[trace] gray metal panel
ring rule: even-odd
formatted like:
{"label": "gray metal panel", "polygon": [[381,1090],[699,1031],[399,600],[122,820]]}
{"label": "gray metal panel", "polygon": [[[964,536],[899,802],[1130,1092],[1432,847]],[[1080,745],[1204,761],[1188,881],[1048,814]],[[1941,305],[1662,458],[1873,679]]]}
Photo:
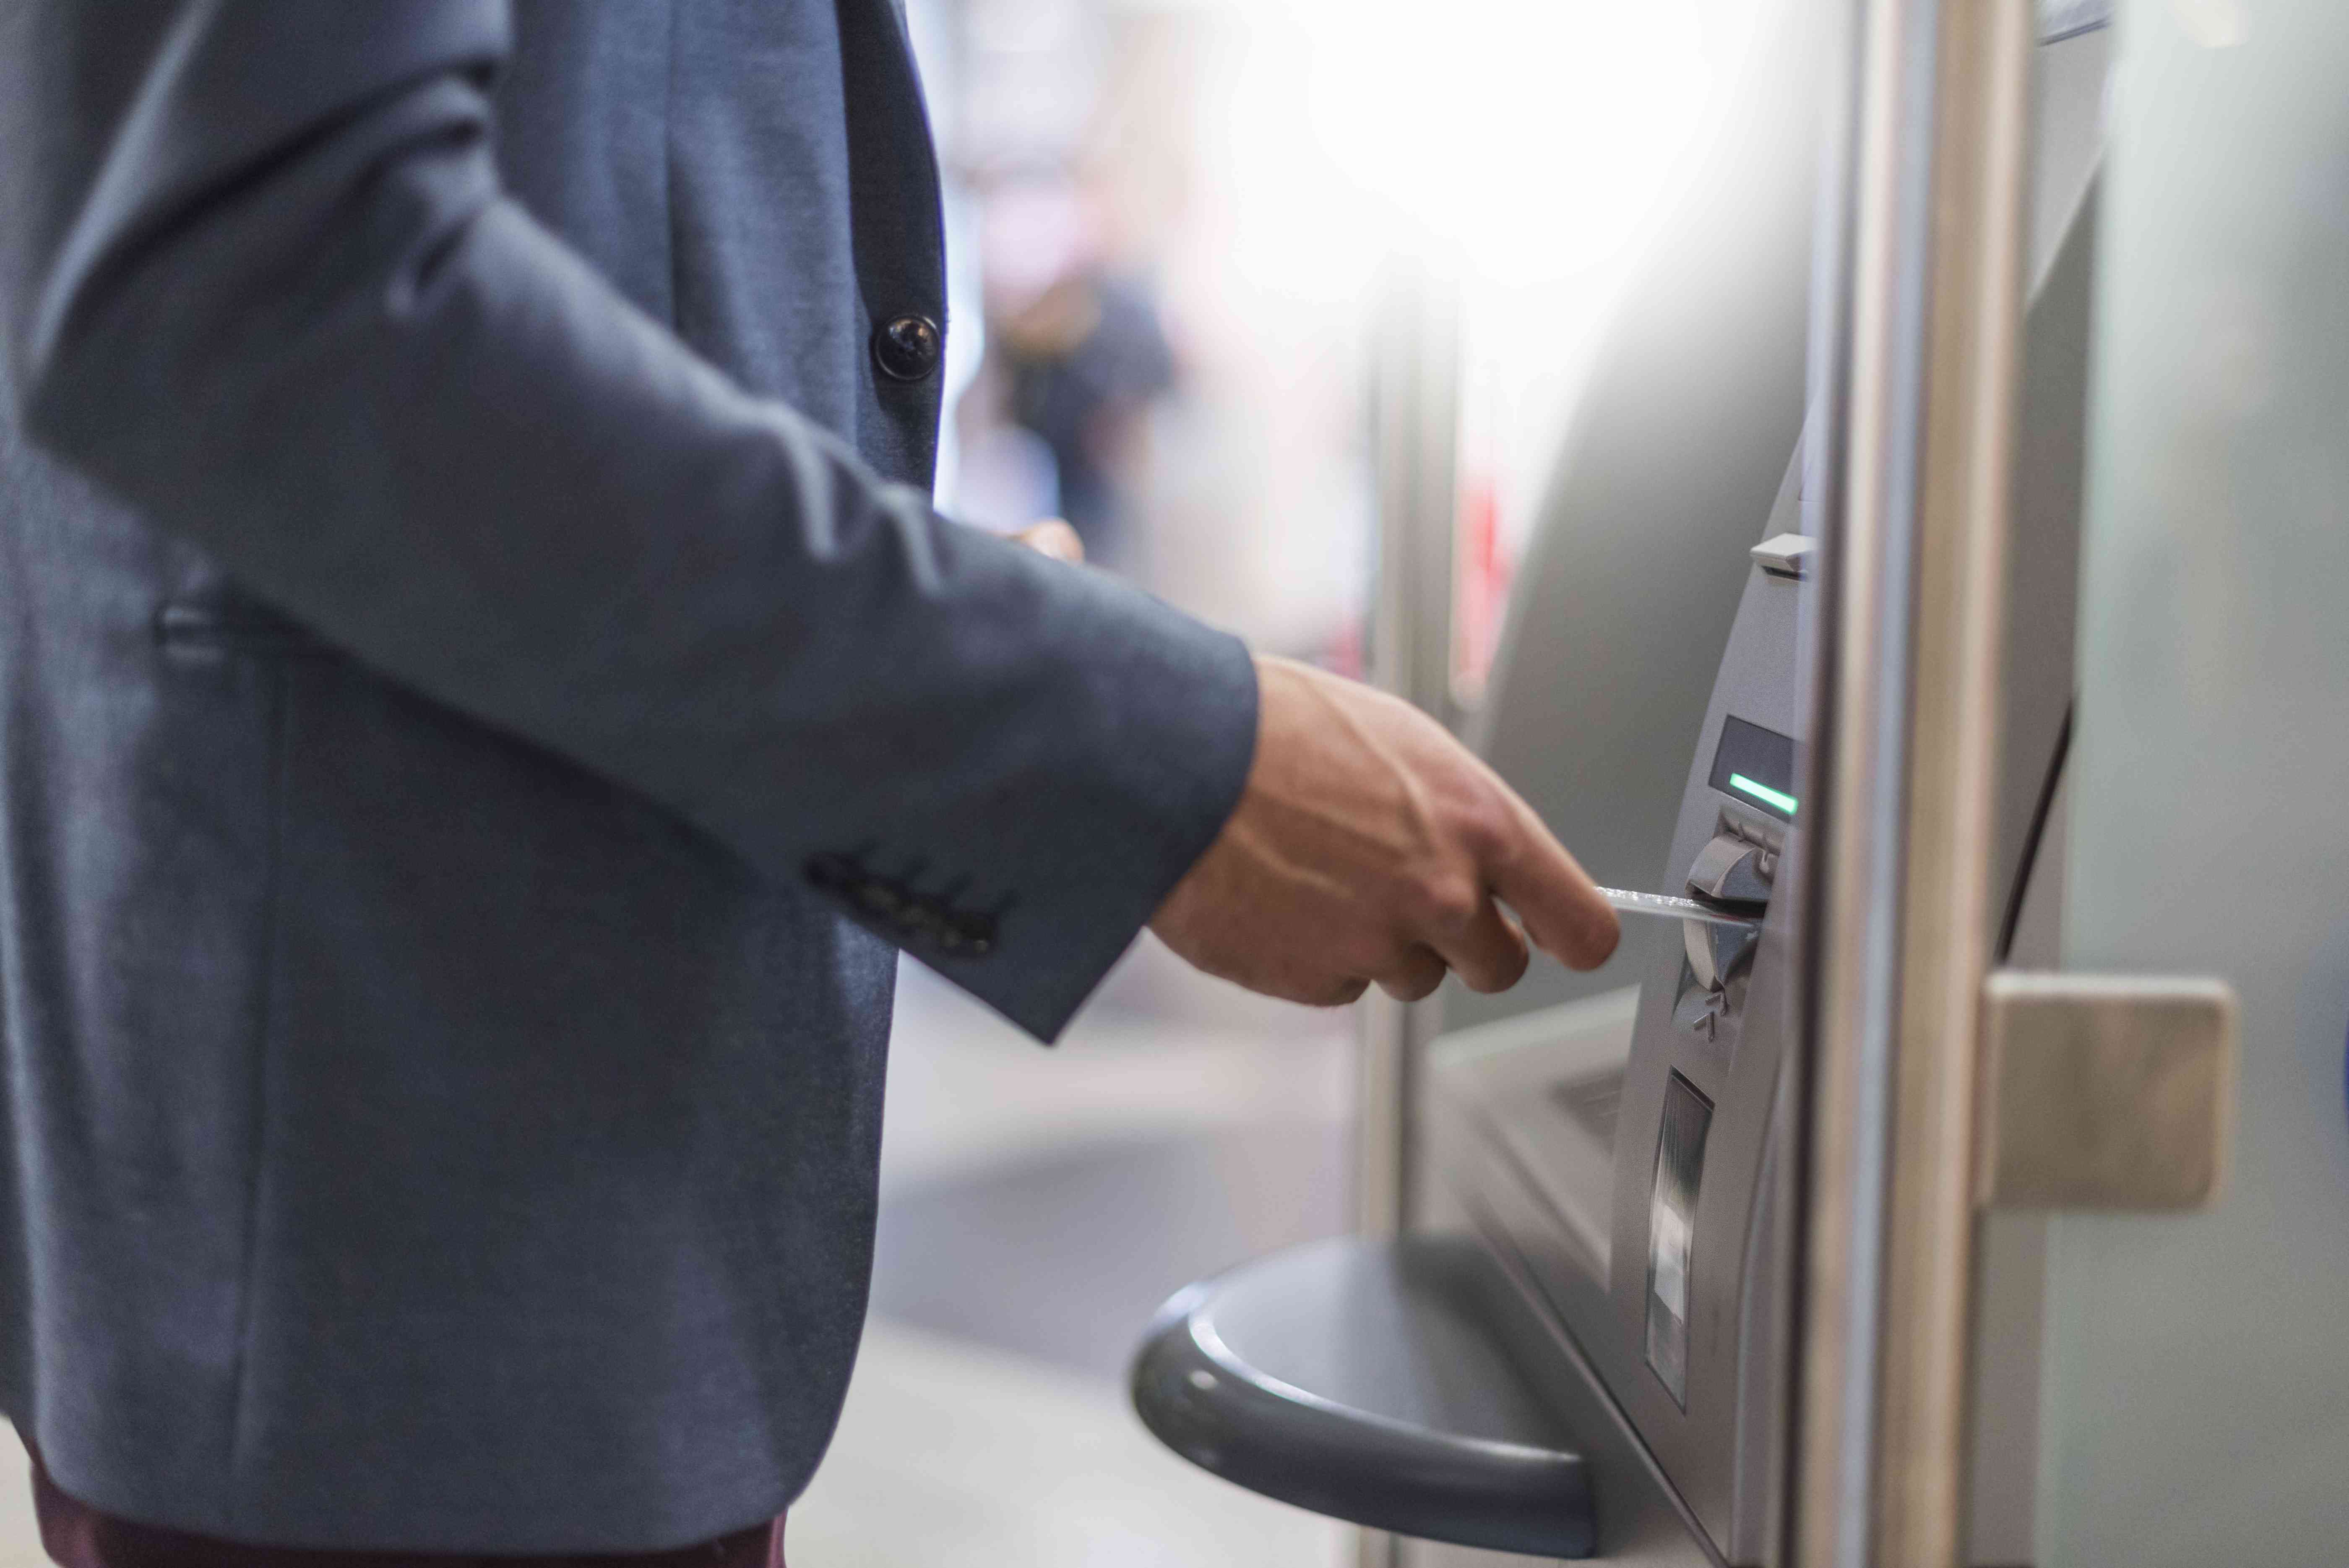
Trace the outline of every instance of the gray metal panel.
{"label": "gray metal panel", "polygon": [[2058,40],[2109,26],[2113,16],[2114,0],[2040,0],[2037,7],[2040,34],[2044,40]]}
{"label": "gray metal panel", "polygon": [[2008,554],[2008,621],[2003,657],[2002,762],[1995,806],[1992,880],[2003,913],[2019,895],[2019,877],[2072,702],[2086,394],[2098,213],[2092,183],[2028,312],[2014,468],[2014,504]]}
{"label": "gray metal panel", "polygon": [[[1478,1232],[1498,1258],[1510,1290],[1489,1304],[1488,1324],[1526,1380],[1528,1389],[1554,1409],[1598,1411],[1609,1418],[1582,1423],[1577,1429],[1597,1500],[1598,1559],[1629,1568],[1720,1568],[1721,1558],[1713,1551],[1619,1409],[1613,1405],[1577,1345],[1564,1332],[1515,1243],[1517,1234],[1449,1191],[1433,1194],[1427,1221],[1446,1231]],[[1531,1568],[1525,1559],[1414,1543],[1402,1557],[1406,1568]]]}
{"label": "gray metal panel", "polygon": [[[1733,1555],[1757,1543],[1761,1494],[1752,1447],[1762,1389],[1744,1352],[1770,1332],[1759,1260],[1776,1245],[1764,1167],[1785,1023],[1786,933],[1773,927],[1754,966],[1743,1013],[1710,1044],[1689,1038],[1669,1015],[1679,964],[1669,941],[1635,924],[1616,963],[1572,982],[1554,972],[1499,1003],[1454,995],[1446,1022],[1469,1023],[1643,981],[1640,1047],[1626,1065],[1612,1184],[1615,1227],[1603,1249],[1584,1243],[1557,1149],[1539,1149],[1546,1116],[1553,1145],[1568,1132],[1553,1103],[1591,1052],[1581,1015],[1568,1008],[1439,1042],[1428,1111],[1433,1172],[1499,1237],[1648,1443],[1685,1504]],[[1594,412],[1568,445],[1561,480],[1525,574],[1478,739],[1603,880],[1673,891],[1725,805],[1704,780],[1725,712],[1796,734],[1798,706],[1793,661],[1795,584],[1748,569],[1746,544],[1795,523],[1793,390],[1781,449],[1736,480],[1752,498],[1733,526],[1720,513],[1673,513],[1658,497],[1732,485],[1720,449],[1707,447],[1677,467],[1653,449],[1635,483],[1607,465],[1638,451],[1640,431],[1611,430]],[[2008,756],[2000,788],[1994,888],[2017,881],[2069,701],[2082,418],[2106,37],[2091,32],[2041,49],[2030,317],[2018,473],[2015,621],[2006,671]],[[1682,1411],[1646,1366],[1640,1349],[1656,1121],[1669,1073],[1680,1072],[1714,1102],[1694,1258],[1689,1410]],[[1982,1542],[2002,1561],[2029,1530],[2030,1495],[2012,1483],[2029,1466],[2028,1346],[2017,1346],[2024,1376],[1989,1385],[1980,1441],[2021,1447],[2021,1464],[1987,1468],[1978,1508],[1998,1511]],[[2038,1303],[2034,1238],[2002,1237],[1992,1250],[1998,1323],[2026,1332]],[[1446,1045],[1508,1033],[1510,1049],[1475,1064],[1446,1058]],[[1749,425],[1767,422],[1765,381],[1747,389]],[[1564,1032],[1546,1065],[1537,1034],[1555,1023]],[[1633,403],[1628,416],[1669,430],[1653,405]],[[1601,380],[1584,407],[1614,396],[1618,383]]]}
{"label": "gray metal panel", "polygon": [[2038,49],[2033,61],[2033,157],[2029,200],[2028,273],[2034,293],[2043,287],[2056,248],[2068,232],[2101,163],[2113,34],[2101,30],[2076,34]]}
{"label": "gray metal panel", "polygon": [[[1485,703],[1467,727],[1472,743],[1530,802],[1602,885],[1645,888],[1657,874],[1675,818],[1685,738],[1700,725],[1744,580],[1743,548],[1759,537],[1799,431],[1815,152],[1807,114],[1816,102],[1817,67],[1784,42],[1780,67],[1754,89],[1739,123],[1744,148],[1718,159],[1640,266],[1560,452],[1513,596]],[[2091,191],[2099,152],[2110,40],[2099,7],[2074,5],[2038,57],[2031,275],[2044,283]],[[1619,963],[1587,977],[1542,964],[1514,992],[1494,998],[1446,988],[1445,1024],[1466,1027],[1611,989],[1628,979]],[[2076,511],[2077,418],[2034,439],[2035,409],[2026,406],[2022,468],[2060,482],[2046,492]],[[2026,400],[2077,398],[2075,357],[2065,370],[2031,363]],[[2034,567],[2052,536],[2024,515],[2017,553]],[[2085,313],[2089,262],[2056,309]],[[2050,610],[2068,593],[2069,566],[2040,607]],[[2071,613],[2065,598],[2056,638],[2069,644]],[[2070,452],[2068,476],[2049,453]]]}
{"label": "gray metal panel", "polygon": [[[1703,715],[1748,564],[1795,446],[1801,418],[1820,59],[1808,28],[1772,28],[1740,101],[1729,107],[1720,143],[1636,270],[1561,448],[1517,581],[1485,701],[1468,730],[1473,743],[1531,803],[1600,883],[1644,888],[1658,876],[1681,796],[1689,740]],[[1489,999],[1450,986],[1444,1001],[1447,1025],[1479,1023],[1614,988],[1627,980],[1621,962],[1581,977],[1544,962],[1515,992]]]}
{"label": "gray metal panel", "polygon": [[[1617,1144],[1615,1254],[1620,1261],[1609,1280],[1614,1332],[1627,1347],[1639,1347],[1646,1312],[1646,1270],[1625,1265],[1649,1254],[1657,1138],[1669,1079],[1677,1073],[1712,1100],[1714,1110],[1697,1204],[1690,1282],[1690,1345],[1685,1410],[1632,1349],[1637,1365],[1610,1385],[1720,1547],[1737,1561],[1758,1554],[1759,1476],[1748,1469],[1746,1507],[1739,1508],[1736,1439],[1740,1428],[1741,1350],[1750,1337],[1747,1248],[1771,1241],[1751,1235],[1785,1030],[1780,1007],[1788,933],[1781,918],[1767,920],[1750,979],[1732,984],[1732,1008],[1709,1034],[1690,1029],[1672,1015],[1682,957],[1670,949],[1650,960],[1622,1101],[1622,1134]],[[1714,692],[1689,763],[1664,885],[1675,886],[1730,813],[1768,827],[1707,783],[1714,746],[1729,714],[1802,740],[1795,659],[1800,585],[1753,567]]]}
{"label": "gray metal panel", "polygon": [[2040,1560],[2050,1566],[2338,1563],[2349,1536],[2348,1137],[2342,1096],[2349,991],[2349,839],[2340,799],[2349,763],[2349,314],[2342,304],[2349,266],[2349,7],[2333,0],[2189,6],[2130,0],[2126,14],[2127,91],[2117,97],[2097,338],[2090,491],[2081,599],[2081,718],[2073,773],[2064,961],[2075,970],[2223,974],[2241,997],[2240,1124],[2228,1194],[2211,1212],[2184,1217],[2061,1215],[2050,1243]]}
{"label": "gray metal panel", "polygon": [[[1438,1043],[1432,1151],[1452,1179],[1471,1189],[1523,1251],[1528,1270],[1714,1539],[1734,1558],[1755,1551],[1762,1520],[1759,1468],[1740,1446],[1751,1440],[1762,1392],[1744,1353],[1770,1332],[1757,1262],[1776,1241],[1763,1199],[1778,1055],[1785,1038],[1785,931],[1768,925],[1744,1002],[1708,1042],[1671,1020],[1680,961],[1675,946],[1635,927],[1614,978],[1641,981],[1639,1044],[1625,1064],[1612,1184],[1613,1231],[1603,1249],[1577,1242],[1585,1199],[1560,1178],[1559,1148],[1532,1153],[1547,1116],[1553,1144],[1570,1132],[1551,1104],[1589,1051],[1569,1041],[1575,1009],[1531,1015]],[[2018,553],[2018,626],[2010,643],[2007,769],[2002,781],[1996,888],[2015,884],[2069,701],[2081,414],[2095,213],[2093,202],[2074,202],[2070,233],[2051,256],[2044,286],[2031,313],[2018,510],[2029,528]],[[1674,838],[1658,887],[1671,891],[1737,803],[1707,785],[1712,753],[1728,714],[1799,736],[1795,655],[1798,584],[1752,566],[1734,543],[1723,546],[1747,576],[1743,601],[1693,753],[1677,752],[1683,784]],[[1640,1353],[1654,1133],[1669,1075],[1679,1072],[1715,1105],[1699,1211],[1686,1410],[1654,1378]],[[2006,1562],[2029,1528],[2030,1494],[2013,1491],[2014,1465],[1985,1471],[1983,1547]],[[2037,1310],[2036,1248],[2000,1244],[1988,1261],[1998,1272],[1990,1303],[2007,1325],[2028,1325]],[[2033,1417],[2016,1378],[1992,1379],[1978,1438],[2029,1453]],[[1515,1050],[1474,1064],[1449,1060],[1448,1046],[1524,1033]],[[1547,1051],[1534,1036],[1554,1021],[1566,1033]],[[1773,513],[1795,510],[1791,472]],[[1498,1195],[1513,1180],[1532,1189],[1523,1201]],[[2027,1369],[2031,1346],[2017,1345],[2016,1362]]]}
{"label": "gray metal panel", "polygon": [[1151,1430],[1182,1455],[1242,1486],[1325,1513],[1402,1533],[1562,1557],[1588,1557],[1596,1541],[1590,1479],[1578,1434],[1609,1419],[1587,1393],[1567,1410],[1535,1397],[1490,1325],[1491,1308],[1507,1291],[1488,1251],[1466,1236],[1343,1237],[1291,1249],[1185,1289],[1163,1308],[1135,1359],[1131,1383],[1134,1407]]}

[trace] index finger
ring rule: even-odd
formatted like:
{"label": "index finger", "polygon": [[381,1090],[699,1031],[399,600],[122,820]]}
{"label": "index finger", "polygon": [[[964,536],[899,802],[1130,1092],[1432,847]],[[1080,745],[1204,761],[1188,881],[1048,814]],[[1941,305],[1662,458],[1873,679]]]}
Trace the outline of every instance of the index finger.
{"label": "index finger", "polygon": [[1534,943],[1575,970],[1593,970],[1610,957],[1621,935],[1617,916],[1583,868],[1520,796],[1502,786],[1509,805],[1512,829],[1493,850],[1485,869],[1490,887],[1515,910]]}

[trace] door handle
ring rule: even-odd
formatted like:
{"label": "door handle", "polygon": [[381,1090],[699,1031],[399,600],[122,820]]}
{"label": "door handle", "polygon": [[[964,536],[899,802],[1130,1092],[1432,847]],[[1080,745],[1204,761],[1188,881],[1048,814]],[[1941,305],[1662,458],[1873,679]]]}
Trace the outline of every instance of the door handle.
{"label": "door handle", "polygon": [[1982,1207],[2012,1210],[2178,1210],[2207,1207],[2220,1189],[2231,1131],[2238,1053],[2237,1000],[2232,988],[2219,979],[1996,971],[1986,978],[1981,1012],[1982,1092],[1977,1120],[1975,1198]]}

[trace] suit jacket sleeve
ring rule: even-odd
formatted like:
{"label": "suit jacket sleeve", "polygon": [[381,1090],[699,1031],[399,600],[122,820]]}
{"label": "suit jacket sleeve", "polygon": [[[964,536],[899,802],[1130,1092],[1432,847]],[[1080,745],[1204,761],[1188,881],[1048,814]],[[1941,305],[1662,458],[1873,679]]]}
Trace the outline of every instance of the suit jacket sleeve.
{"label": "suit jacket sleeve", "polygon": [[[70,22],[79,72],[115,75],[122,109],[46,257],[42,291],[12,336],[26,422],[38,439],[303,622],[392,678],[664,802],[775,878],[806,878],[1039,1036],[1052,1037],[1220,826],[1242,785],[1254,744],[1256,687],[1245,649],[1139,594],[936,517],[918,493],[880,481],[842,443],[782,405],[749,395],[625,300],[500,190],[487,88],[508,47],[508,16],[498,0],[260,0],[179,5],[163,27],[128,27],[94,0]],[[907,895],[946,888],[951,905]]]}

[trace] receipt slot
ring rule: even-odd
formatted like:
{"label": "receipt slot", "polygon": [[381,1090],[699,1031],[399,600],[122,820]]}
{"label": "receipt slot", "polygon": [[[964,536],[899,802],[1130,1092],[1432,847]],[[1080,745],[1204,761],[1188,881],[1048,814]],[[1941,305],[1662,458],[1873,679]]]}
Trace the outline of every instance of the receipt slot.
{"label": "receipt slot", "polygon": [[[1759,938],[1759,926],[1731,926],[1687,919],[1682,923],[1685,967],[1676,992],[1674,1017],[1687,1026],[1711,1034],[1733,1006],[1729,990],[1749,963]],[[1766,913],[1773,879],[1784,846],[1743,824],[1724,818],[1721,830],[1699,854],[1686,878],[1687,892],[1714,905],[1759,917]]]}

